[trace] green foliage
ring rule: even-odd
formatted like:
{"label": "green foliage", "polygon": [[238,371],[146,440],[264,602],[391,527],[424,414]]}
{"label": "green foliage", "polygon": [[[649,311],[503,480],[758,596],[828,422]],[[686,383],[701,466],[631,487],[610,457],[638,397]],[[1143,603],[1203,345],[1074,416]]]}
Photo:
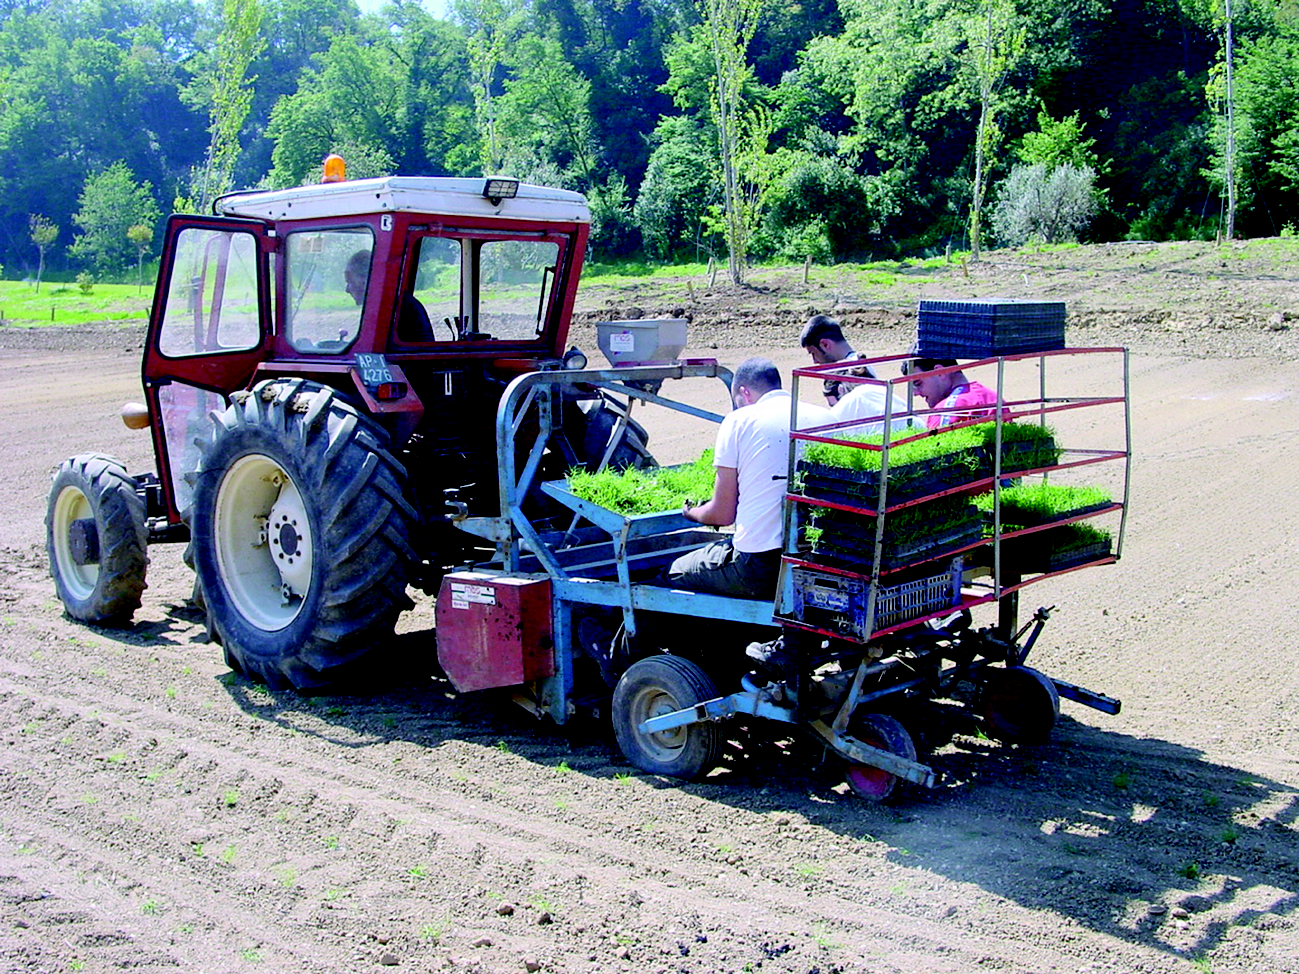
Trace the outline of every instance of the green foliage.
{"label": "green foliage", "polygon": [[693,245],[697,251],[701,245],[707,246],[703,230],[706,208],[717,201],[716,182],[712,175],[715,165],[707,148],[707,134],[695,122],[683,117],[662,120],[653,137],[658,143],[650,158],[646,174],[633,208],[633,219],[640,231],[644,247],[649,255],[661,259],[670,257],[683,248]]}
{"label": "green foliage", "polygon": [[127,231],[136,224],[151,226],[159,219],[159,210],[152,196],[152,188],[149,183],[137,184],[130,169],[118,161],[87,181],[79,199],[80,208],[71,218],[83,231],[74,241],[70,249],[73,256],[90,262],[100,273],[113,274],[118,273],[137,255]]}
{"label": "green foliage", "polygon": [[222,28],[216,40],[216,53],[211,82],[210,126],[211,140],[200,186],[197,190],[198,212],[207,212],[213,198],[233,188],[233,174],[241,149],[239,136],[253,99],[249,68],[266,43],[259,32],[262,18],[262,4],[257,0],[222,0]]}
{"label": "green foliage", "polygon": [[785,151],[776,155],[783,170],[767,191],[764,231],[768,249],[783,259],[800,260],[810,256],[820,264],[852,256],[880,245],[884,228],[900,207],[899,193],[887,178],[859,175],[845,158],[806,151]]}
{"label": "green foliage", "polygon": [[672,467],[664,467],[647,470],[631,469],[620,471],[606,470],[594,475],[582,469],[570,470],[568,477],[568,488],[575,496],[621,514],[632,515],[677,510],[687,500],[701,501],[711,496],[715,477],[711,448],[693,463]]}
{"label": "green foliage", "polygon": [[1049,171],[1061,166],[1068,165],[1080,169],[1089,168],[1094,171],[1099,169],[1099,161],[1094,148],[1096,139],[1084,137],[1085,126],[1081,121],[1077,111],[1058,120],[1051,117],[1044,104],[1036,117],[1038,130],[1025,133],[1013,153],[1019,163],[1027,166],[1042,165]]}
{"label": "green foliage", "polygon": [[76,283],[81,294],[87,296],[93,293],[94,285],[94,277],[89,271],[82,271],[77,274],[76,279]]}
{"label": "green foliage", "polygon": [[1040,164],[1015,166],[1008,177],[999,186],[991,220],[995,237],[1003,246],[1016,247],[1032,242],[1052,244],[1075,240],[1094,218],[1097,208],[1094,171],[1089,167],[1078,168],[1069,163],[1050,168]]}

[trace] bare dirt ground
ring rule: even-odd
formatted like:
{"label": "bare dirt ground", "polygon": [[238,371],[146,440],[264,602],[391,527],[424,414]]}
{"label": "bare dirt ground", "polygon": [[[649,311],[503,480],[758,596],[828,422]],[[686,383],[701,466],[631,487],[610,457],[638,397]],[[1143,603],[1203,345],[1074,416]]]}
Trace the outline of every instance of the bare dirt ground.
{"label": "bare dirt ground", "polygon": [[[467,971],[936,974],[940,972],[1299,972],[1299,670],[1296,621],[1299,440],[1299,277],[1289,255],[1198,246],[1115,245],[931,272],[911,290],[836,278],[832,271],[758,275],[746,290],[682,282],[586,292],[574,338],[590,350],[592,319],[681,309],[694,315],[692,354],[714,354],[728,364],[761,351],[788,368],[805,360],[791,345],[811,310],[840,313],[858,349],[889,353],[910,344],[916,296],[1031,295],[1069,301],[1071,345],[1131,345],[1135,466],[1127,542],[1119,565],[1066,575],[1026,591],[1026,605],[1058,605],[1032,661],[1051,675],[1123,698],[1123,712],[1111,718],[1067,701],[1052,744],[1024,749],[961,736],[934,758],[945,785],[888,808],[863,804],[802,749],[766,750],[690,786],[639,774],[623,762],[604,727],[541,724],[492,695],[455,696],[440,684],[399,685],[373,696],[304,697],[266,690],[231,674],[186,601],[191,583],[177,547],[154,547],[144,607],[127,631],[89,629],[64,617],[47,574],[42,522],[51,467],[88,449],[116,454],[134,471],[153,469],[148,437],[122,428],[115,411],[138,391],[139,333],[112,327],[0,334],[0,401],[5,443],[0,499],[0,971],[278,972]],[[425,601],[397,635],[416,654],[434,651]],[[666,433],[659,452],[698,453],[699,439]]]}

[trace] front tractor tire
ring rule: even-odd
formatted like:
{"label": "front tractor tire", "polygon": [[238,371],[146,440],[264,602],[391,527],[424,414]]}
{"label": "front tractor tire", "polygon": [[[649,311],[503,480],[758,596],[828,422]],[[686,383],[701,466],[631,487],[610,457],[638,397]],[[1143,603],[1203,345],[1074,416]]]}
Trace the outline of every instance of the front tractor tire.
{"label": "front tractor tire", "polygon": [[399,612],[413,605],[406,593],[407,568],[415,557],[408,539],[416,514],[403,496],[406,470],[386,449],[387,433],[329,389],[301,380],[263,382],[219,414],[196,473],[190,518],[194,567],[211,637],[222,644],[229,666],[274,688],[316,689],[373,674],[378,658],[389,646]]}
{"label": "front tractor tire", "polygon": [[148,560],[145,503],[123,466],[114,458],[98,454],[81,454],[62,463],[55,473],[49,497],[46,521],[50,569],[58,595],[70,617],[88,623],[107,626],[126,626],[140,606]]}

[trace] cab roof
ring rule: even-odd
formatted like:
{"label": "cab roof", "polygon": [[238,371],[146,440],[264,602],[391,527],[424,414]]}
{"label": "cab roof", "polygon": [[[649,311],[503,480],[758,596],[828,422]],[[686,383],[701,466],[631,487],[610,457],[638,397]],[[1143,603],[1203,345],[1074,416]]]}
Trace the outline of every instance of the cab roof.
{"label": "cab roof", "polygon": [[488,180],[481,178],[402,176],[388,177],[326,183],[275,191],[249,191],[232,194],[217,200],[214,207],[220,215],[277,221],[365,215],[389,212],[408,212],[444,216],[482,217],[569,223],[590,223],[590,212],[583,195],[566,190],[519,183],[516,197],[489,199],[484,195]]}

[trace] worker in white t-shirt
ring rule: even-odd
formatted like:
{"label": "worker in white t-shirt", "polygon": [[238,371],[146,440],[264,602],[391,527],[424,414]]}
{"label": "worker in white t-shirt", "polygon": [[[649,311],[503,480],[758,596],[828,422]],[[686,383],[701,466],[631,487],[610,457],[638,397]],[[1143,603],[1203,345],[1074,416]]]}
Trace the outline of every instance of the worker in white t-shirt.
{"label": "worker in white t-shirt", "polygon": [[[875,420],[845,428],[842,432],[848,434],[877,434],[883,432],[885,410],[891,388],[888,384],[868,381],[852,383],[850,390],[838,400],[830,411],[835,423],[850,420]],[[894,391],[892,395],[891,424],[895,430],[904,429],[910,425],[907,402]]]}
{"label": "worker in white t-shirt", "polygon": [[[774,598],[782,546],[781,504],[787,489],[789,437],[792,402],[789,392],[782,390],[780,372],[768,358],[749,358],[737,368],[730,388],[735,409],[724,418],[718,429],[714,454],[716,473],[713,497],[697,505],[687,501],[682,514],[697,523],[719,527],[735,524],[735,533],[677,558],[668,569],[667,580],[673,587],[748,598]],[[799,427],[823,425],[832,421],[829,409],[800,402],[798,420]]]}

